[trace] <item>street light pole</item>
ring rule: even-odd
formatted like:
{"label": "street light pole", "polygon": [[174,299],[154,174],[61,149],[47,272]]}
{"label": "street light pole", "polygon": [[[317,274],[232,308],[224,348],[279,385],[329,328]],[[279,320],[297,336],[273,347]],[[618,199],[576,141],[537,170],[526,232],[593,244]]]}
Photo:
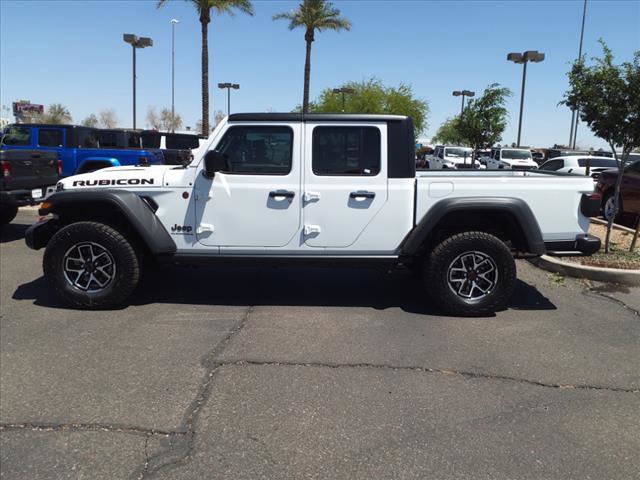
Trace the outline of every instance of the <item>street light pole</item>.
{"label": "street light pole", "polygon": [[239,84],[230,83],[226,82],[227,83],[218,83],[218,88],[223,89],[227,89],[227,97],[228,115],[230,115],[230,90],[232,89],[236,89],[236,90],[240,88]]}
{"label": "street light pole", "polygon": [[144,37],[139,38],[135,35],[131,34],[123,34],[123,40],[127,43],[132,44],[133,56],[133,129],[136,129],[136,49],[139,48],[151,47],[153,44],[152,38]]}
{"label": "street light pole", "polygon": [[[569,146],[574,149],[576,148],[576,144],[577,128],[579,120],[579,108],[572,111],[571,129],[570,133]],[[587,0],[584,0],[582,21],[580,38],[579,49],[578,61],[582,61],[582,56],[583,40],[585,23],[587,7]],[[575,122],[575,128],[573,127]]]}
{"label": "street light pole", "polygon": [[172,19],[170,22],[172,25],[172,104],[171,102],[172,108],[172,132],[174,131],[175,117],[175,25],[180,22],[176,19]]}
{"label": "street light pole", "polygon": [[345,111],[345,94],[352,94],[356,91],[352,88],[347,87],[343,87],[341,88],[336,88],[332,89],[332,93],[339,94],[341,94],[342,106],[342,113],[346,112]]}
{"label": "street light pole", "polygon": [[522,53],[509,53],[507,56],[507,60],[519,64],[523,64],[523,72],[521,92],[520,107],[517,140],[517,146],[520,147],[521,141],[521,133],[523,113],[524,98],[526,79],[527,63],[530,62],[538,63],[543,61],[546,55],[537,51],[527,51]]}
{"label": "street light pole", "polygon": [[461,108],[460,121],[462,121],[463,117],[464,107],[465,97],[469,97],[470,98],[475,96],[475,92],[467,90],[463,90],[461,91],[456,91],[452,92],[453,97],[454,96],[460,96],[462,97]]}

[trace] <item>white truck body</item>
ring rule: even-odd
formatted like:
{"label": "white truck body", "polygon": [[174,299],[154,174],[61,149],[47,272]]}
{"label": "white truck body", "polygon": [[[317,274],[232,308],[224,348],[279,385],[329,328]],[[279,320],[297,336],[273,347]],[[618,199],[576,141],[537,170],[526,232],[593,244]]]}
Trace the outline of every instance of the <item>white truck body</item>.
{"label": "white truck body", "polygon": [[363,115],[236,114],[220,123],[189,165],[109,168],[61,180],[52,196],[42,205],[41,214],[51,217],[27,229],[25,240],[32,249],[46,247],[43,266],[53,289],[69,303],[86,309],[117,305],[134,292],[140,276],[141,259],[149,256],[160,262],[179,264],[268,262],[277,265],[287,262],[382,264],[389,268],[421,268],[428,293],[447,312],[457,315],[483,315],[504,307],[515,286],[516,273],[513,256],[536,256],[549,251],[590,254],[600,248],[600,240],[587,234],[590,216],[599,212],[599,198],[593,198],[594,185],[591,178],[532,172],[446,169],[416,174],[413,125],[409,117]]}
{"label": "white truck body", "polygon": [[[311,143],[303,143],[303,138],[310,138],[317,123],[259,122],[259,126],[286,126],[293,129],[293,154],[291,171],[286,175],[250,175],[217,173],[213,179],[203,177],[204,153],[215,148],[217,143],[234,124],[225,120],[219,124],[196,159],[185,168],[172,166],[116,167],[67,178],[60,182],[65,190],[96,188],[123,188],[123,184],[100,185],[116,178],[123,182],[149,178],[153,184],[125,184],[127,189],[152,198],[158,204],[157,217],[172,235],[179,253],[235,254],[374,255],[396,255],[403,239],[437,202],[449,198],[466,198],[501,197],[522,199],[533,210],[545,242],[571,241],[588,230],[589,219],[580,213],[581,195],[593,193],[594,185],[590,178],[556,176],[532,172],[508,171],[420,171],[415,178],[388,178],[386,149],[381,149],[381,169],[377,176],[317,176],[311,169]],[[357,126],[371,126],[380,130],[382,146],[386,139],[386,124],[360,122]],[[347,199],[350,193],[364,190],[376,194],[373,199]],[[293,200],[277,197],[269,199],[269,192],[278,190],[294,192]],[[171,231],[175,225],[191,227],[191,230]],[[339,122],[331,126],[350,126],[348,122]]]}
{"label": "white truck body", "polygon": [[534,170],[538,168],[538,164],[533,160],[531,152],[529,149],[512,148],[497,148],[492,150],[491,155],[482,159],[488,170],[500,170],[504,169],[525,170]]}

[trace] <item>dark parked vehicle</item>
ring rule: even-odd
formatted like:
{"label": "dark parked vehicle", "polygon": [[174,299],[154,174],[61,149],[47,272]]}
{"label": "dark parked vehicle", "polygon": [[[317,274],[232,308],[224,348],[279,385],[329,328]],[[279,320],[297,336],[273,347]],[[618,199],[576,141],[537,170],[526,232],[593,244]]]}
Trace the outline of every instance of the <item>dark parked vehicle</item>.
{"label": "dark parked vehicle", "polygon": [[36,124],[11,124],[4,128],[1,144],[1,150],[38,150],[42,152],[49,151],[57,153],[63,164],[63,177],[93,171],[107,167],[114,167],[123,165],[162,164],[162,158],[152,151],[138,148],[134,149],[118,148],[100,148],[98,129],[80,126],[68,125]]}
{"label": "dark parked vehicle", "polygon": [[176,133],[161,132],[153,130],[141,131],[142,148],[155,149],[159,149],[163,154],[165,164],[180,165],[187,165],[193,158],[192,151],[200,147],[200,137],[194,134]]}
{"label": "dark parked vehicle", "polygon": [[[620,190],[620,201],[618,214],[616,218],[616,221],[629,220],[633,223],[640,213],[640,161],[636,161],[627,166],[624,172]],[[597,191],[601,193],[602,197],[602,213],[604,218],[609,220],[613,214],[613,204],[615,184],[618,177],[618,169],[601,171],[597,183]]]}
{"label": "dark parked vehicle", "polygon": [[62,172],[62,163],[55,152],[45,152],[34,150],[8,150],[0,152],[1,175],[0,180],[0,226],[11,222],[16,215],[19,206],[37,204],[49,194],[53,192]]}

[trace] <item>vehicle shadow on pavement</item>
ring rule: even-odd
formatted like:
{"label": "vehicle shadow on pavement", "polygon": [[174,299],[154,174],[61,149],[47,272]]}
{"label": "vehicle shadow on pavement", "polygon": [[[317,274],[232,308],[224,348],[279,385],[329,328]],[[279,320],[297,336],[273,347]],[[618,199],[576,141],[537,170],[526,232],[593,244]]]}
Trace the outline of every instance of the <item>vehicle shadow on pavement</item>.
{"label": "vehicle shadow on pavement", "polygon": [[[208,268],[162,267],[163,272],[149,275],[130,299],[127,305],[144,305],[153,303],[244,306],[254,305],[273,306],[313,306],[366,307],[378,309],[399,308],[407,312],[426,315],[443,315],[429,301],[419,278],[411,273],[387,273],[375,270],[351,268],[333,268],[329,269],[292,267],[268,268],[234,267]],[[507,308],[519,310],[555,310],[556,306],[533,286],[518,279],[515,292]],[[34,300],[37,306],[64,308],[49,289],[44,278],[42,277],[18,287],[13,296],[17,300]]]}
{"label": "vehicle shadow on pavement", "polygon": [[0,227],[0,243],[6,243],[18,240],[24,238],[25,233],[30,224],[11,223]]}

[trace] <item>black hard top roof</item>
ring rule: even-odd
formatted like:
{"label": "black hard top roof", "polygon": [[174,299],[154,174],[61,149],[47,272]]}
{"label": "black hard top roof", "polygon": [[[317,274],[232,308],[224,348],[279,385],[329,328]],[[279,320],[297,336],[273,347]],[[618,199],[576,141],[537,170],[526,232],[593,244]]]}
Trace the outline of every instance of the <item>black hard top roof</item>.
{"label": "black hard top roof", "polygon": [[229,121],[324,121],[401,121],[406,120],[410,117],[398,115],[364,114],[323,113],[312,113],[308,114],[296,113],[237,113],[229,115]]}

